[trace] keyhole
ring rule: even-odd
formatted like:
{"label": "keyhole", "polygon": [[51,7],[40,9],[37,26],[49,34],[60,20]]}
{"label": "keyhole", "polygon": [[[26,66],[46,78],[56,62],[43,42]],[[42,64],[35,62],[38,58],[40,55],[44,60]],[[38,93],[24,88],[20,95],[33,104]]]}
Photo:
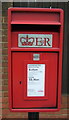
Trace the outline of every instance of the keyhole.
{"label": "keyhole", "polygon": [[21,80],[19,83],[21,84]]}

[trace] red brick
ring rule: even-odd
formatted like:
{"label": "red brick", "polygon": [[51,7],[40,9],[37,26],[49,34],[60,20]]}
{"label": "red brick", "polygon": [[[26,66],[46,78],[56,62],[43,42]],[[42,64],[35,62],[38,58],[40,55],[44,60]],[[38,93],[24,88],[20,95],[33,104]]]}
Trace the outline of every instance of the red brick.
{"label": "red brick", "polygon": [[2,77],[4,79],[8,79],[8,74],[3,74]]}
{"label": "red brick", "polygon": [[9,109],[5,109],[6,111],[5,113],[3,109],[3,113],[2,111],[3,115],[3,117],[10,118],[27,118],[28,115],[26,114],[28,113],[22,112],[21,115],[19,111],[17,115],[16,112],[10,112]]}
{"label": "red brick", "polygon": [[7,1],[9,2],[6,2],[6,5],[3,1],[2,5],[2,9],[5,11],[7,11],[9,6],[10,8],[12,5],[13,0],[12,2]]}
{"label": "red brick", "polygon": [[8,61],[8,56],[2,56],[2,60],[4,61]]}
{"label": "red brick", "polygon": [[4,17],[8,16],[8,14],[7,10],[2,10],[2,16]]}
{"label": "red brick", "polygon": [[0,42],[2,42],[2,37],[0,35]]}
{"label": "red brick", "polygon": [[8,62],[3,62],[2,65],[3,67],[7,67],[8,66]]}
{"label": "red brick", "polygon": [[2,63],[2,60],[0,60],[0,63]]}
{"label": "red brick", "polygon": [[7,109],[9,108],[9,104],[7,103],[2,103],[2,108]]}
{"label": "red brick", "polygon": [[2,35],[2,29],[0,29],[0,35]]}
{"label": "red brick", "polygon": [[3,73],[7,73],[8,71],[8,67],[3,67],[2,70]]}
{"label": "red brick", "polygon": [[7,23],[8,21],[8,20],[7,16],[3,16],[2,19],[2,23]]}
{"label": "red brick", "polygon": [[0,48],[2,48],[2,43],[0,43]]}
{"label": "red brick", "polygon": [[2,36],[2,41],[4,42],[8,42],[8,40],[7,36]]}
{"label": "red brick", "polygon": [[0,16],[0,23],[2,23],[2,13]]}
{"label": "red brick", "polygon": [[3,25],[2,23],[2,29],[8,29],[8,23],[4,23]]}
{"label": "red brick", "polygon": [[0,86],[2,82],[2,79],[0,79]]}
{"label": "red brick", "polygon": [[7,55],[8,53],[8,49],[4,49],[2,50],[2,54],[3,54]]}
{"label": "red brick", "polygon": [[4,91],[2,94],[3,97],[8,97],[8,91]]}
{"label": "red brick", "polygon": [[0,73],[0,79],[2,79],[2,73]]}
{"label": "red brick", "polygon": [[3,103],[7,103],[8,101],[8,97],[2,97],[2,101]]}
{"label": "red brick", "polygon": [[6,79],[2,81],[2,85],[8,85],[8,79]]}
{"label": "red brick", "polygon": [[0,63],[0,67],[2,67],[2,63]]}
{"label": "red brick", "polygon": [[61,109],[60,111],[56,112],[47,112],[46,113],[44,112],[39,114],[45,115],[49,115],[47,114],[52,115],[63,114],[67,114],[67,109]]}
{"label": "red brick", "polygon": [[0,29],[2,29],[2,23],[0,23]]}
{"label": "red brick", "polygon": [[0,79],[0,86],[2,83],[2,79]]}
{"label": "red brick", "polygon": [[0,91],[0,97],[2,97],[2,91]]}
{"label": "red brick", "polygon": [[3,85],[2,88],[3,91],[8,91],[8,86],[7,85]]}
{"label": "red brick", "polygon": [[2,115],[0,115],[0,120],[2,120]]}
{"label": "red brick", "polygon": [[0,97],[0,103],[2,103],[2,97]]}
{"label": "red brick", "polygon": [[2,107],[2,103],[0,103],[0,110]]}
{"label": "red brick", "polygon": [[67,114],[57,114],[57,115],[53,113],[52,115],[48,114],[39,114],[39,118],[67,118]]}
{"label": "red brick", "polygon": [[4,115],[10,114],[10,113],[9,109],[3,109],[2,112],[3,116]]}
{"label": "red brick", "polygon": [[2,73],[2,67],[0,67],[0,73]]}
{"label": "red brick", "polygon": [[0,92],[2,89],[2,85],[0,85]]}
{"label": "red brick", "polygon": [[61,108],[63,108],[64,109],[69,108],[69,104],[61,104]]}
{"label": "red brick", "polygon": [[3,74],[2,77],[4,79],[8,79],[8,74]]}
{"label": "red brick", "polygon": [[2,53],[0,53],[0,60],[2,60]]}
{"label": "red brick", "polygon": [[2,48],[8,48],[8,43],[6,42],[7,43],[2,43]]}
{"label": "red brick", "polygon": [[62,101],[61,99],[62,104],[67,104],[67,99],[69,99],[69,96],[62,96]]}
{"label": "red brick", "polygon": [[0,109],[0,114],[2,114],[2,109]]}
{"label": "red brick", "polygon": [[3,29],[2,31],[2,35],[6,35],[7,37],[8,33],[7,29]]}

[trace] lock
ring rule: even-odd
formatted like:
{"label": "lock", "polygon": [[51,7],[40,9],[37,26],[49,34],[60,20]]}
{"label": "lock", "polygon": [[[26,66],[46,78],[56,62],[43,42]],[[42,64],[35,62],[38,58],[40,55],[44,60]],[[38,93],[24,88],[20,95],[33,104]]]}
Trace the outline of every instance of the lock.
{"label": "lock", "polygon": [[36,60],[40,60],[40,54],[33,54],[33,60],[38,61]]}

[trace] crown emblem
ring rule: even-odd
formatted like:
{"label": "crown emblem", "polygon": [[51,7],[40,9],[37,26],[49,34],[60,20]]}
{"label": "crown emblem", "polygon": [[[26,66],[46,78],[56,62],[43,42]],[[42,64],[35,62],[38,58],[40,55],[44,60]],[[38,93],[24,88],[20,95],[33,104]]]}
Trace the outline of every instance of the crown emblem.
{"label": "crown emblem", "polygon": [[28,35],[25,36],[27,37],[22,37],[21,36],[20,41],[23,46],[29,45],[32,46],[34,41],[34,38],[32,37],[28,37]]}

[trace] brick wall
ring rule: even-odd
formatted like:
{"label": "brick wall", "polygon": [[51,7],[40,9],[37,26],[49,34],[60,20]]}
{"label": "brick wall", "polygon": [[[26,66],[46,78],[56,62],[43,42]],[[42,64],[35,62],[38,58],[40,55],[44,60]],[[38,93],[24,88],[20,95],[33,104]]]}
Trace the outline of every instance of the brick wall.
{"label": "brick wall", "polygon": [[[2,3],[2,29],[0,24],[0,34],[2,30],[2,40],[1,37],[1,33],[0,36],[0,118],[6,118],[4,119],[9,118],[27,118],[28,116],[28,114],[27,113],[23,113],[19,112],[18,113],[14,112],[10,112],[9,110],[8,101],[8,54],[7,56],[8,51],[8,47],[7,34],[7,11],[8,7],[12,7],[13,5],[13,3],[11,2],[5,2],[7,3]],[[69,104],[67,104],[67,98],[69,101],[69,96],[65,95],[62,95],[62,99],[61,110],[58,112],[53,112],[55,113],[51,112],[45,112],[47,113],[43,112],[45,113],[40,112],[39,117],[42,118],[68,118],[68,116],[67,116],[69,112]],[[1,46],[2,48],[2,56],[1,53]],[[1,10],[0,12],[1,14]],[[2,65],[1,63],[2,61]]]}
{"label": "brick wall", "polygon": [[0,1],[0,120],[2,116],[2,23],[1,25],[2,19],[2,5]]}

